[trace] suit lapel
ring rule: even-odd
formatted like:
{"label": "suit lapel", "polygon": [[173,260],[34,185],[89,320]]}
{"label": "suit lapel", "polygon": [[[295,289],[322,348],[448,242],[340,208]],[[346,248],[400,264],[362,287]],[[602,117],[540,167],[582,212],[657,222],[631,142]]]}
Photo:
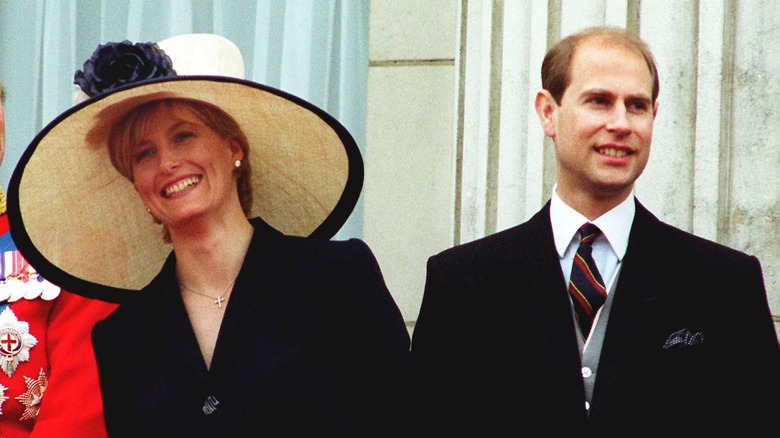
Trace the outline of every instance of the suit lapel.
{"label": "suit lapel", "polygon": [[[523,258],[517,262],[517,266],[525,266],[523,277],[518,280],[524,290],[528,291],[528,296],[521,298],[535,304],[527,316],[529,320],[528,324],[523,326],[531,330],[539,330],[530,337],[538,340],[549,354],[555,357],[554,363],[568,364],[566,369],[578,380],[580,373],[580,358],[571,306],[560,265],[559,257],[555,248],[550,217],[550,202],[524,225],[523,235],[528,236],[529,242],[520,242]],[[581,395],[584,403],[584,389]]]}
{"label": "suit lapel", "polygon": [[659,295],[665,286],[661,283],[666,281],[656,273],[656,260],[663,256],[661,241],[662,237],[658,235],[660,222],[636,200],[636,212],[629,238],[629,242],[618,279],[599,361],[598,375],[594,391],[591,415],[597,415],[599,407],[608,397],[616,383],[621,379],[628,361],[635,357],[634,350],[642,345],[642,334],[647,333],[647,328],[658,320]]}

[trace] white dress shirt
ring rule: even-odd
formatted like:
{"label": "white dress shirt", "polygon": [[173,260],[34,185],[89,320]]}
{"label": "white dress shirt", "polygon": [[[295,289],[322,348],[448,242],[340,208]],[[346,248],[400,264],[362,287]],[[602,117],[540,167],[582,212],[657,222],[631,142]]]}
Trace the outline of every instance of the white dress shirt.
{"label": "white dress shirt", "polygon": [[[580,242],[577,232],[582,225],[588,222],[595,224],[603,233],[595,239],[592,248],[592,256],[605,283],[605,288],[609,293],[617,276],[619,266],[625,254],[631,227],[635,212],[635,206],[633,192],[621,203],[601,216],[591,221],[581,214],[563,202],[556,192],[557,185],[553,189],[551,200],[550,215],[555,244],[564,277],[564,284],[568,287],[573,260]],[[594,319],[595,326],[601,313],[601,308]]]}
{"label": "white dress shirt", "polygon": [[[593,328],[587,339],[583,340],[578,329],[577,336],[582,362],[582,375],[586,398],[585,407],[589,413],[594,389],[602,345],[611,308],[614,288],[628,244],[628,240],[635,213],[635,206],[633,192],[621,203],[601,216],[591,221],[563,202],[557,194],[554,186],[551,201],[550,215],[555,244],[567,289],[574,257],[580,241],[577,231],[583,224],[590,222],[598,226],[603,233],[594,240],[592,247],[592,255],[604,282],[608,296],[605,303],[598,311],[594,319]],[[576,318],[573,301],[570,295],[571,313],[576,326]]]}

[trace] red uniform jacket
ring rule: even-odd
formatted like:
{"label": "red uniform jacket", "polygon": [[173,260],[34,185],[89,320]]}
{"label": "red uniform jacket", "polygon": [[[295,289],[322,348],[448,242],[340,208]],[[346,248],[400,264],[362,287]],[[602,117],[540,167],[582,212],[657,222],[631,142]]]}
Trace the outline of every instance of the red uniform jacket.
{"label": "red uniform jacket", "polygon": [[[90,333],[95,322],[105,317],[115,309],[116,304],[90,299],[63,290],[52,299],[51,294],[30,298],[19,298],[9,303],[5,297],[7,290],[0,294],[0,438],[37,437],[106,437],[101,398]],[[0,281],[0,288],[9,287],[10,281],[37,281],[28,274],[33,271],[17,252],[8,250],[6,245],[0,259],[3,269]],[[8,218],[4,213],[0,218],[0,237],[9,232]],[[25,271],[20,275],[10,272],[17,269]]]}

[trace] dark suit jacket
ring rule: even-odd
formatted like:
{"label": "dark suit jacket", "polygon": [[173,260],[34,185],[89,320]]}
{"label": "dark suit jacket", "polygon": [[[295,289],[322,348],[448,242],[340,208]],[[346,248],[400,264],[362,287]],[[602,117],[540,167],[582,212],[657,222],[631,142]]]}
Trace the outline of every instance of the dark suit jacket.
{"label": "dark suit jacket", "polygon": [[[656,431],[667,437],[688,432],[726,431],[737,426],[745,437],[776,420],[780,407],[780,352],[766,297],[759,260],[664,224],[638,203],[606,330],[590,413],[586,415],[581,366],[569,297],[554,245],[548,204],[526,223],[430,257],[425,293],[412,341],[412,361],[416,377],[418,435],[460,436],[554,436],[572,432],[597,436],[649,436]],[[673,343],[682,339],[702,341]]]}
{"label": "dark suit jacket", "polygon": [[[359,240],[340,242],[282,236],[258,220],[253,220],[255,233],[226,309],[210,370],[203,361],[176,284],[174,253],[170,256],[160,274],[131,300],[93,328],[93,339],[104,402],[107,429],[111,437],[126,437],[377,436],[392,429],[401,406],[400,399],[410,340],[401,315],[385,285],[381,272],[369,248]],[[203,407],[209,395],[219,402],[208,416]]]}

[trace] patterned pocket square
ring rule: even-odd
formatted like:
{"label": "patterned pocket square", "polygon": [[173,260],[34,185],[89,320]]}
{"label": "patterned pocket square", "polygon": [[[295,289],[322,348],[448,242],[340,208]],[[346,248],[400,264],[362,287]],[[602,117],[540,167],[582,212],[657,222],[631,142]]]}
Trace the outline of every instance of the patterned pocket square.
{"label": "patterned pocket square", "polygon": [[704,342],[704,334],[701,332],[694,332],[689,329],[685,328],[672,333],[666,340],[663,346],[663,349],[668,349],[677,346],[685,347],[700,344]]}

